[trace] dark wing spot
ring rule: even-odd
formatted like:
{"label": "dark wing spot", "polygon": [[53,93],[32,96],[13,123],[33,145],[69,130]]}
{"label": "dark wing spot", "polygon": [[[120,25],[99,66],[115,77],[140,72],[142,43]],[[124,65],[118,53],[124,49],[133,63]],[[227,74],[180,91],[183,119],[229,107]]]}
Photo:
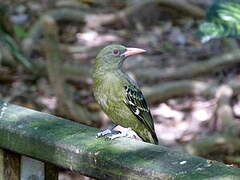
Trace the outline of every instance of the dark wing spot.
{"label": "dark wing spot", "polygon": [[[125,88],[126,95],[125,102],[129,108],[139,120],[145,124],[149,129],[151,131],[153,131],[153,123],[152,116],[151,116],[149,108],[146,102],[142,93],[142,92],[137,89],[125,86],[124,88]],[[147,122],[150,121],[152,122]]]}

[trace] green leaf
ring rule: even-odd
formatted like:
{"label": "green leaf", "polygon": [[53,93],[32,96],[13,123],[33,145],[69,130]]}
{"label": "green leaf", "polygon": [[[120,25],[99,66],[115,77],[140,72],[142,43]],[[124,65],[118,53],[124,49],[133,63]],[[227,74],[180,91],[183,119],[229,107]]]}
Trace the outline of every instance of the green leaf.
{"label": "green leaf", "polygon": [[14,34],[15,34],[17,38],[22,39],[26,37],[27,36],[27,32],[23,26],[16,24],[13,26]]}
{"label": "green leaf", "polygon": [[202,40],[209,40],[215,38],[229,37],[238,38],[240,35],[240,1],[238,0],[216,0],[210,7],[207,12],[207,14],[205,20],[199,27],[198,33],[201,37],[202,35]]}

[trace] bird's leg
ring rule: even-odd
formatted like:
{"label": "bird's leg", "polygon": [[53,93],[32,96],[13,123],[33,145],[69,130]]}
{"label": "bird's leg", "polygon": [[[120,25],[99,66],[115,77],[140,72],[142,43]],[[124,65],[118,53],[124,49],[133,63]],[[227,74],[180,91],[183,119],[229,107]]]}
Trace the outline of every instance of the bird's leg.
{"label": "bird's leg", "polygon": [[135,136],[131,128],[129,127],[130,128],[126,128],[126,130],[120,133],[111,135],[112,136],[105,137],[109,140],[112,140],[120,137],[135,138]]}
{"label": "bird's leg", "polygon": [[112,124],[108,126],[108,128],[102,131],[97,134],[97,137],[101,137],[105,136],[109,134],[116,134],[120,133],[120,131],[112,130],[118,125],[114,124]]}

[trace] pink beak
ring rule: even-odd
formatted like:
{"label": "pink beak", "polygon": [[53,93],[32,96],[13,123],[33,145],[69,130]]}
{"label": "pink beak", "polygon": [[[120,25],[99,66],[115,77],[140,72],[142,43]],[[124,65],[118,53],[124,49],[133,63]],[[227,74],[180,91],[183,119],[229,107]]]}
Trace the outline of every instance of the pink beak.
{"label": "pink beak", "polygon": [[126,57],[133,55],[142,53],[146,52],[146,50],[138,48],[126,48],[126,51],[122,54]]}

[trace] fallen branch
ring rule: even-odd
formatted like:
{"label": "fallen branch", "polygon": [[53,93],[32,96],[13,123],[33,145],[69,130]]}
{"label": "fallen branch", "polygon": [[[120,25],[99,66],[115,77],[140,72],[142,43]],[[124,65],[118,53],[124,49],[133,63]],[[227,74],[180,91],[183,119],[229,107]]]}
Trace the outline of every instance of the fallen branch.
{"label": "fallen branch", "polygon": [[[62,64],[62,73],[64,74],[65,78],[80,79],[92,78],[91,77],[91,66],[87,64],[76,65],[68,64]],[[37,61],[36,65],[38,69],[39,75],[40,76],[46,76],[47,74],[46,68],[47,70],[47,65],[46,63],[38,62]]]}
{"label": "fallen branch", "polygon": [[175,9],[191,16],[194,18],[198,19],[202,19],[205,15],[205,11],[197,6],[188,2],[184,0],[157,0],[157,3],[161,6],[166,6],[166,7]]}
{"label": "fallen branch", "polygon": [[[217,91],[219,87],[218,85],[213,83],[211,84],[204,82],[200,81],[183,80],[179,81],[176,81],[168,82],[153,86],[154,87],[148,88],[144,88],[144,94],[148,101],[152,103],[157,102],[163,102],[168,100],[169,99],[178,97],[189,96],[200,96],[211,97],[215,97]],[[233,91],[233,95],[240,94],[240,82],[236,80],[228,83],[228,87],[229,85]]]}
{"label": "fallen branch", "polygon": [[[145,69],[144,71],[136,69],[133,73],[137,76],[137,79],[141,79],[142,81],[161,80],[176,80],[187,79],[199,76],[216,71],[235,64],[240,63],[240,51],[234,51],[229,53],[222,55],[217,56],[203,62],[189,64],[183,67],[173,71],[159,71],[159,69]],[[205,92],[204,96],[211,95],[214,93],[209,92],[213,90],[215,94],[214,88],[218,88],[213,85],[208,85],[204,82],[183,80],[182,81],[172,82],[161,84],[155,86],[150,89],[146,89],[146,96],[149,96],[150,101],[154,101],[155,97],[157,101],[164,101],[168,99],[173,97],[177,97],[187,95],[200,95]],[[78,66],[69,64],[62,64],[62,70],[66,78],[78,79],[80,78],[84,79],[91,78],[91,73],[92,69],[91,65],[86,64],[82,64]],[[36,61],[34,65],[39,75],[46,75],[46,64],[41,62]],[[230,86],[233,88],[234,92],[240,92],[240,87],[237,83],[231,82]],[[3,56],[2,59],[9,58],[4,56]]]}
{"label": "fallen branch", "polygon": [[[126,8],[116,13],[108,14],[102,14],[101,16],[97,15],[88,15],[88,18],[92,18],[91,21],[86,21],[89,23],[88,26],[97,28],[101,26],[110,26],[115,25],[119,27],[123,26],[134,27],[139,22],[143,24],[150,25],[154,24],[158,19],[158,18],[162,19],[164,17],[173,15],[175,17],[179,17],[179,14],[188,16],[192,17],[196,19],[202,19],[205,15],[205,11],[197,6],[183,0],[159,0],[155,1],[151,0],[146,0],[138,3],[132,2],[134,3],[130,3],[129,7]],[[163,10],[167,10],[167,14],[165,11]]]}
{"label": "fallen branch", "polygon": [[238,63],[240,63],[240,52],[239,50],[235,50],[235,51],[225,54],[214,57],[209,60],[207,60],[202,62],[190,63],[182,67],[178,67],[177,69],[171,70],[164,70],[160,71],[160,70],[155,68],[151,69],[147,69],[143,71],[141,70],[136,70],[134,74],[140,79],[151,81],[158,80],[173,80],[188,79],[192,78],[206,74],[211,73]]}
{"label": "fallen branch", "polygon": [[[144,71],[137,69],[133,70],[134,75],[136,75],[137,79],[141,79],[142,81],[165,80],[172,80],[191,79],[191,78],[200,76],[217,71],[236,64],[240,62],[240,52],[238,51],[234,51],[229,53],[217,56],[205,61],[196,63],[191,63],[183,67],[181,67],[175,70],[170,71],[166,70],[158,71],[160,70],[155,68],[153,69],[145,69]],[[87,65],[83,65],[79,66],[79,68],[75,66],[73,66],[69,64],[64,67],[65,71],[68,75],[68,76],[81,75],[85,77],[91,77],[91,66]],[[233,83],[232,85],[237,87],[234,88],[239,88],[238,86]]]}
{"label": "fallen branch", "polygon": [[[62,21],[60,20],[79,22],[84,24],[89,17],[95,17],[95,19],[90,20],[90,23],[95,26],[99,26],[104,25],[115,23],[121,23],[121,22],[125,23],[128,19],[132,19],[134,17],[129,17],[135,14],[139,14],[142,10],[148,4],[156,4],[156,6],[165,7],[169,9],[175,9],[193,17],[199,19],[203,18],[205,13],[202,9],[192,4],[188,3],[184,0],[179,1],[171,0],[158,0],[157,2],[150,0],[143,2],[135,4],[134,2],[130,7],[123,10],[115,14],[100,15],[101,18],[99,18],[99,14],[92,15],[90,16],[85,13],[82,9],[66,8],[61,8],[44,13],[44,16],[47,15],[52,17],[55,21]],[[42,17],[40,17],[38,21],[33,25],[29,32],[28,37],[23,40],[22,45],[25,55],[29,56],[31,53],[34,46],[38,41],[42,34],[43,30]],[[146,15],[149,16],[149,14]]]}
{"label": "fallen branch", "polygon": [[[183,67],[181,67],[176,70],[169,71],[165,70],[160,70],[155,68],[153,69],[145,69],[144,71],[137,69],[133,70],[133,74],[136,75],[137,79],[144,81],[150,81],[163,80],[161,81],[168,80],[173,80],[190,79],[194,77],[201,76],[208,73],[211,73],[218,70],[240,63],[240,51],[234,51],[229,53],[217,56],[203,62],[189,64]],[[91,65],[86,65],[82,64],[78,66],[69,64],[64,64],[62,68],[64,73],[67,77],[76,78],[80,78],[82,77],[87,78],[91,78],[91,73],[92,69]],[[38,72],[44,74],[45,74],[46,64],[41,63],[36,61],[36,65],[39,69]],[[234,89],[238,89],[240,87],[234,83],[230,86],[234,86]],[[177,86],[173,84],[169,84],[170,88]],[[181,86],[186,86],[181,83],[180,82]],[[156,91],[163,91],[161,90],[157,90],[157,87]],[[191,83],[188,85],[187,86],[191,86]],[[158,85],[162,87],[162,84]]]}

